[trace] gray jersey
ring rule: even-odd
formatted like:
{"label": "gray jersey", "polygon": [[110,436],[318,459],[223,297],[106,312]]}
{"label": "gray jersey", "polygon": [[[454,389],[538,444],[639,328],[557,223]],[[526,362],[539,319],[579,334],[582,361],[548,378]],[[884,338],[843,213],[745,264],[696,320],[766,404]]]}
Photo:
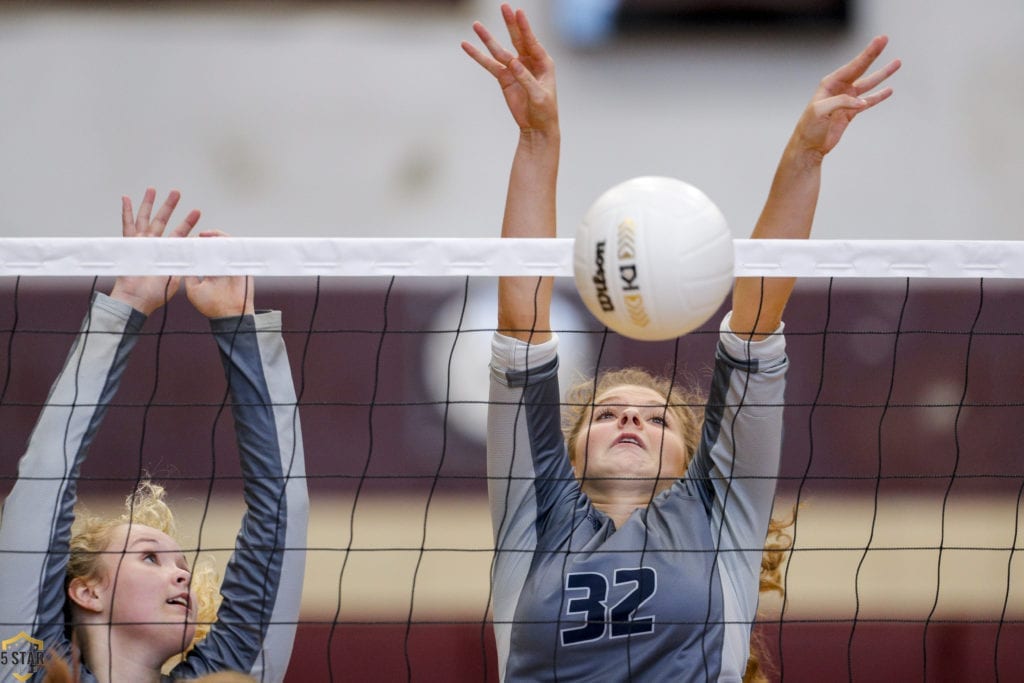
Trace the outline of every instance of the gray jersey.
{"label": "gray jersey", "polygon": [[756,616],[761,556],[773,503],[781,448],[783,395],[787,362],[782,331],[761,342],[746,343],[728,331],[728,317],[723,322],[700,446],[683,478],[657,496],[647,508],[635,511],[621,529],[592,505],[574,478],[560,428],[560,396],[557,377],[557,339],[533,346],[496,334],[492,349],[490,410],[488,428],[488,479],[496,552],[492,575],[494,620],[501,677],[510,681],[572,680],[703,681],[741,681],[749,653],[750,628]]}
{"label": "gray jersey", "polygon": [[[261,681],[283,681],[296,632],[304,571],[308,507],[303,450],[292,377],[280,331],[280,312],[264,312],[256,315],[210,321],[230,386],[247,509],[220,589],[224,599],[211,632],[172,673],[173,679],[186,679],[221,670],[245,671]],[[52,649],[67,657],[71,647],[66,637],[64,580],[78,474],[88,449],[117,387],[145,317],[131,307],[98,293],[34,429],[18,469],[18,480],[4,503],[0,539],[3,576],[0,585],[0,635],[6,656],[0,659],[0,681],[26,675],[41,651]],[[83,683],[97,680],[84,666],[80,675]]]}

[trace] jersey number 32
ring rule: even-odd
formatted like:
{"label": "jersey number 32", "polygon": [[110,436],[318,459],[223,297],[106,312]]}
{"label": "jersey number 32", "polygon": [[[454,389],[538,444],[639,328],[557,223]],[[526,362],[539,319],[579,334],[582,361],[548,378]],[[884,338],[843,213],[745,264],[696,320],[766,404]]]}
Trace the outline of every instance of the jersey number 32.
{"label": "jersey number 32", "polygon": [[[604,574],[592,572],[567,573],[565,585],[567,591],[582,591],[582,595],[575,592],[566,604],[566,614],[570,619],[582,615],[586,621],[583,625],[560,629],[561,645],[568,646],[599,640],[609,633],[610,639],[652,633],[654,629],[655,616],[635,617],[637,611],[654,596],[657,588],[657,578],[655,570],[649,567],[615,569],[611,583]],[[633,586],[630,590],[612,606],[608,607],[609,582],[614,586]]]}

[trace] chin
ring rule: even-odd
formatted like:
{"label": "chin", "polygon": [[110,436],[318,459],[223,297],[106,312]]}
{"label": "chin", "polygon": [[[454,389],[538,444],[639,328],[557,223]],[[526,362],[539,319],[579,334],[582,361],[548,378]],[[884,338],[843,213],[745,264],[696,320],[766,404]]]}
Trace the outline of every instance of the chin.
{"label": "chin", "polygon": [[195,638],[196,628],[193,623],[189,623],[184,631],[181,624],[170,626],[158,636],[161,642],[166,644],[167,658],[176,657],[185,653],[192,647]]}

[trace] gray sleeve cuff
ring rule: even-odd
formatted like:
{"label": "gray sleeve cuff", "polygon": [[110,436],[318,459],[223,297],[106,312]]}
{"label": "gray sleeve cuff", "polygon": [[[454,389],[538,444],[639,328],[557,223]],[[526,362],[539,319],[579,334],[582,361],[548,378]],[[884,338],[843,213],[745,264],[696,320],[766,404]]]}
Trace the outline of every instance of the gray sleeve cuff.
{"label": "gray sleeve cuff", "polygon": [[785,324],[781,322],[778,328],[764,339],[759,341],[750,341],[735,334],[732,330],[730,324],[732,312],[730,311],[723,319],[720,326],[720,343],[727,354],[738,361],[763,360],[772,360],[784,357],[786,348],[784,333]]}
{"label": "gray sleeve cuff", "polygon": [[557,358],[558,336],[553,334],[551,339],[540,344],[531,345],[525,342],[496,332],[492,340],[492,368],[504,371],[523,371],[540,367]]}
{"label": "gray sleeve cuff", "polygon": [[108,295],[98,291],[93,293],[92,303],[94,307],[107,313],[116,318],[127,321],[131,318],[133,313],[145,319],[145,315],[135,309],[127,303],[114,299]]}

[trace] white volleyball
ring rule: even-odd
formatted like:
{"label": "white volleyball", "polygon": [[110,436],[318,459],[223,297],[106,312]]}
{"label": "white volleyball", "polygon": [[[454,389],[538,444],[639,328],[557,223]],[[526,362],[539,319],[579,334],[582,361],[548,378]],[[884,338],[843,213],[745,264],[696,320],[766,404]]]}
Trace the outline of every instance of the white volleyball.
{"label": "white volleyball", "polygon": [[652,341],[676,338],[701,326],[718,310],[732,287],[734,267],[734,246],[727,222],[718,207],[700,190],[680,180],[666,177],[644,176],[625,181],[604,192],[590,207],[576,233],[574,249],[574,271],[577,290],[591,313],[606,326],[629,338]]}

